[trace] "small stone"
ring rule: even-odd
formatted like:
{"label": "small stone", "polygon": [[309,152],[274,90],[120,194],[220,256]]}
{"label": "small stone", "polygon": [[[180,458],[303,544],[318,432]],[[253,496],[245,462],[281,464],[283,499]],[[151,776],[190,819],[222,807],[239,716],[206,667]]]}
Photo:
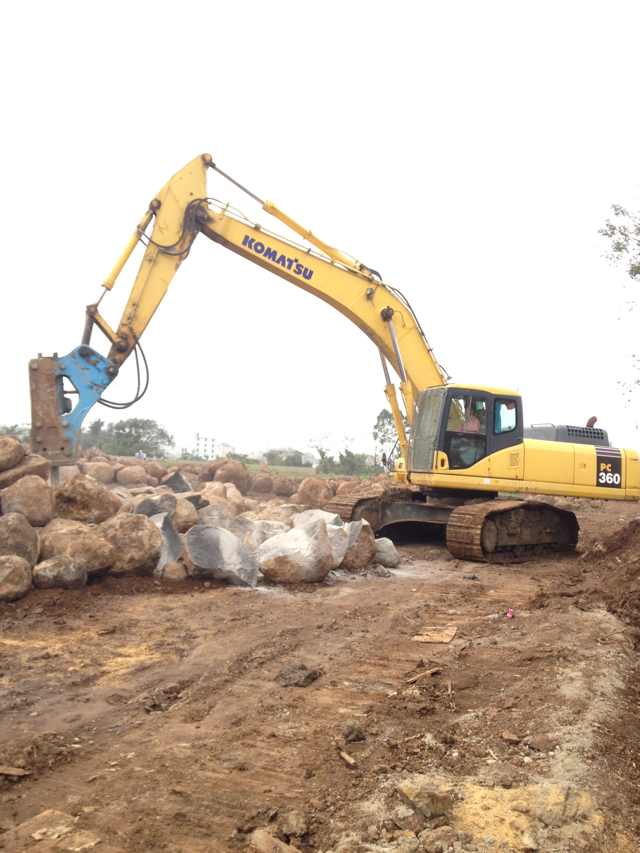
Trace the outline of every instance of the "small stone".
{"label": "small stone", "polygon": [[526,739],[526,745],[532,750],[540,752],[550,752],[554,750],[558,744],[558,739],[546,734],[538,734],[530,737]]}
{"label": "small stone", "polygon": [[284,836],[302,838],[308,831],[308,826],[306,818],[301,812],[295,810],[291,810],[282,815],[278,822],[278,827]]}
{"label": "small stone", "polygon": [[343,731],[343,738],[346,743],[360,742],[366,740],[366,734],[360,725],[356,722],[348,722]]}
{"label": "small stone", "polygon": [[520,736],[510,731],[505,730],[501,734],[501,738],[506,742],[513,745],[516,745],[520,743],[522,739]]}
{"label": "small stone", "polygon": [[286,666],[278,673],[275,679],[281,686],[288,687],[305,687],[309,685],[319,678],[322,674],[321,670],[308,668],[305,664],[301,663],[293,663]]}
{"label": "small stone", "polygon": [[298,853],[297,849],[279,840],[266,829],[255,829],[250,836],[250,848],[258,853]]}
{"label": "small stone", "polygon": [[432,780],[428,777],[415,774],[412,778],[405,780],[397,785],[396,790],[400,797],[405,803],[428,819],[446,815],[450,810],[453,803],[450,789],[436,789]]}

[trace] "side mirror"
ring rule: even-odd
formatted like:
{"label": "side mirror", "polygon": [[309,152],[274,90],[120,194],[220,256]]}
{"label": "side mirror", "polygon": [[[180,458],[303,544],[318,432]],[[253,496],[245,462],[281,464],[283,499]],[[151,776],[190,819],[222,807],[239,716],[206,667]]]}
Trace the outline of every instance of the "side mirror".
{"label": "side mirror", "polygon": [[382,464],[382,465],[386,467],[387,463],[387,456],[385,452],[382,452],[381,458]]}

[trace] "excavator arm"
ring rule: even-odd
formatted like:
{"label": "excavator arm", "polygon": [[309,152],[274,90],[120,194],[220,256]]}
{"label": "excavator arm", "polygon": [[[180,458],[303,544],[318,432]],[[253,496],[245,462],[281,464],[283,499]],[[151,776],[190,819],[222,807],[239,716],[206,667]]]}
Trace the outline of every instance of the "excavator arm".
{"label": "excavator arm", "polygon": [[[218,170],[209,154],[193,159],[164,186],[152,201],[115,266],[103,284],[104,291],[97,303],[88,307],[82,344],[65,357],[37,358],[30,363],[32,408],[32,446],[58,465],[73,456],[82,422],[129,356],[136,351],[141,338],[163,298],[177,270],[199,233],[328,303],[358,326],[372,341],[379,351],[385,376],[385,391],[393,412],[405,465],[409,464],[402,416],[388,368],[389,363],[397,374],[408,422],[412,424],[417,398],[424,389],[445,384],[446,379],[409,304],[399,291],[383,283],[376,272],[322,241],[273,205],[249,193],[266,211],[309,242],[315,250],[275,234],[231,209],[206,197],[207,169]],[[103,297],[113,286],[140,240],[147,245],[118,327],[114,330],[99,311]],[[106,358],[90,347],[93,326],[99,327],[112,346]],[[78,400],[70,412],[63,379],[70,381]]]}

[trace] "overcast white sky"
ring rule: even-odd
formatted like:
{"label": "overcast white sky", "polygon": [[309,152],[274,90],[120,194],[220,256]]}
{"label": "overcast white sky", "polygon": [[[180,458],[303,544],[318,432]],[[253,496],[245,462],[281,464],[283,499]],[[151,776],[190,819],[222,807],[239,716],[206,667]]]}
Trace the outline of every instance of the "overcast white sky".
{"label": "overcast white sky", "polygon": [[[2,201],[3,262],[0,423],[29,420],[27,363],[36,353],[67,352],[80,343],[85,311],[151,198],[171,175],[195,155],[209,150],[221,167],[310,227],[321,237],[358,257],[407,294],[441,362],[456,380],[519,388],[528,422],[582,423],[594,413],[619,445],[640,445],[632,409],[624,407],[617,381],[629,373],[639,317],[625,312],[625,276],[602,259],[603,245],[597,233],[613,201],[640,206],[638,89],[640,8],[636,2],[357,2],[216,4],[211,2],[81,3],[76,2],[8,4],[3,10],[0,61],[3,82]],[[347,436],[359,451],[372,449],[371,428],[385,401],[377,351],[365,336],[329,306],[200,237],[142,340],[153,372],[146,399],[123,415],[155,418],[175,435],[177,446],[192,446],[197,430],[247,451],[290,445],[303,449],[320,436],[335,450]],[[229,199],[258,221],[267,221],[236,190],[211,178],[209,194]],[[101,307],[115,325],[128,290],[124,279]],[[120,377],[109,396],[125,399],[132,387]],[[88,420],[113,413],[96,406]]]}

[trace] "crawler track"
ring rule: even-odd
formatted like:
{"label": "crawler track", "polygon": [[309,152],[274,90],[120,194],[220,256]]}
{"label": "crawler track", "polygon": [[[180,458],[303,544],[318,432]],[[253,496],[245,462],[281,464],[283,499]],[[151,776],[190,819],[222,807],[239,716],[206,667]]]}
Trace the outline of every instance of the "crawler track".
{"label": "crawler track", "polygon": [[574,549],[578,539],[579,526],[575,515],[568,510],[560,509],[547,503],[534,501],[511,501],[494,500],[463,505],[453,510],[447,524],[447,547],[453,555],[462,559],[489,562],[512,562],[526,559],[533,554],[543,551],[565,551]]}

